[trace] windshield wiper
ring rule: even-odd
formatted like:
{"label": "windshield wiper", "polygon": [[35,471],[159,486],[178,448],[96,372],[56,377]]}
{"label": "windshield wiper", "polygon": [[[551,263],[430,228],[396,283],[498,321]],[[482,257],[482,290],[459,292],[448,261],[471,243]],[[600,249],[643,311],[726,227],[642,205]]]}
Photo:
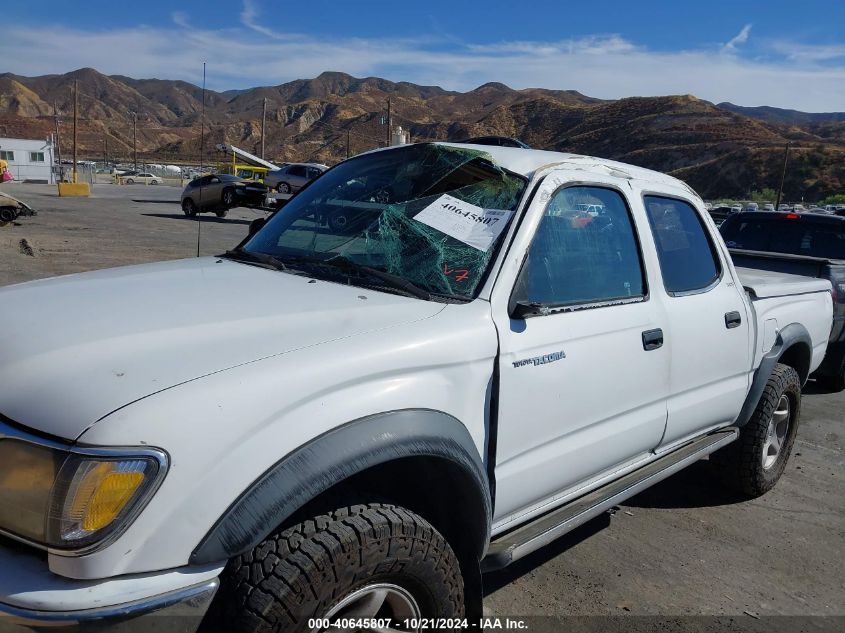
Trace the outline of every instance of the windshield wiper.
{"label": "windshield wiper", "polygon": [[275,270],[286,270],[287,267],[282,260],[274,256],[263,253],[254,252],[239,248],[232,250],[228,250],[221,256],[230,259]]}
{"label": "windshield wiper", "polygon": [[420,299],[431,300],[432,296],[430,292],[408,280],[400,276],[389,273],[385,271],[359,264],[343,256],[337,256],[327,259],[310,256],[291,256],[283,258],[287,261],[334,268],[344,272],[356,272],[359,277],[368,276],[378,280],[382,286],[401,291]]}
{"label": "windshield wiper", "polygon": [[359,264],[344,257],[336,257],[325,261],[324,263],[340,268],[357,270],[364,273],[383,282],[390,287],[395,289],[402,290],[418,298],[429,300],[431,299],[431,293],[423,288],[400,276],[377,269]]}

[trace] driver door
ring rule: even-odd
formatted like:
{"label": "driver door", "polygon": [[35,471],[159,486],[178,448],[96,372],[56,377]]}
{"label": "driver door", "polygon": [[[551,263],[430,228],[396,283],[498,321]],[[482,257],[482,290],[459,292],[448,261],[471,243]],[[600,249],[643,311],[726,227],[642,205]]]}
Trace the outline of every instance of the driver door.
{"label": "driver door", "polygon": [[[624,193],[628,183],[614,178],[589,184],[566,185],[566,173],[550,176],[541,184],[495,285],[492,300],[493,317],[500,336],[498,429],[495,468],[496,484],[495,523],[500,526],[511,520],[546,509],[607,476],[644,460],[659,443],[666,425],[669,360],[668,350],[659,345],[657,333],[663,325],[663,307],[648,293],[651,282],[641,252],[636,225],[644,226]],[[583,174],[571,174],[572,179],[583,180]]]}

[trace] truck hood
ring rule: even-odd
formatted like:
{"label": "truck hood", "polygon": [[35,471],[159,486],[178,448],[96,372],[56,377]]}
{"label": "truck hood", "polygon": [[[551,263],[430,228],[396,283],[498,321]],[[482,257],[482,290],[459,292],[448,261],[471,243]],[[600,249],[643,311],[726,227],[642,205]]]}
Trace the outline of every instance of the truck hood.
{"label": "truck hood", "polygon": [[[0,289],[0,398],[0,414],[23,425],[66,439],[76,439],[93,423],[122,406],[178,384],[258,359],[434,316],[444,305],[262,268],[216,258],[202,258],[104,270],[20,284]],[[280,375],[280,388],[284,388],[284,377]]]}

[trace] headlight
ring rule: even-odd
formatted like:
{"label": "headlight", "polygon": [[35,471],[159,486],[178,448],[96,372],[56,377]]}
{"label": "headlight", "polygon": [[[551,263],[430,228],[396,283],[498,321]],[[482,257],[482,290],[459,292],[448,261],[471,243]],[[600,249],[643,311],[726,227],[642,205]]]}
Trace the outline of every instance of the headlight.
{"label": "headlight", "polygon": [[0,530],[25,541],[59,550],[88,550],[117,535],[131,523],[161,483],[167,467],[167,455],[155,449],[132,449],[120,450],[51,446],[0,436]]}

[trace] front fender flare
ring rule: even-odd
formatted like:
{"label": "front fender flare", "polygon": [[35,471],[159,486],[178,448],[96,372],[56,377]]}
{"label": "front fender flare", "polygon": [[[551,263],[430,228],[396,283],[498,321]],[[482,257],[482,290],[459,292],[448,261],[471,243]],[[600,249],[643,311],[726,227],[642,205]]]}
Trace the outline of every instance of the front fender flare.
{"label": "front fender flare", "polygon": [[190,555],[190,564],[197,564],[225,560],[249,551],[275,530],[298,509],[339,482],[368,469],[401,458],[422,456],[446,459],[461,469],[473,483],[473,493],[483,510],[481,536],[485,545],[489,540],[492,518],[492,505],[488,478],[477,449],[466,427],[454,417],[438,411],[419,409],[411,409],[373,415],[342,425],[297,448],[272,466],[232,503]]}

